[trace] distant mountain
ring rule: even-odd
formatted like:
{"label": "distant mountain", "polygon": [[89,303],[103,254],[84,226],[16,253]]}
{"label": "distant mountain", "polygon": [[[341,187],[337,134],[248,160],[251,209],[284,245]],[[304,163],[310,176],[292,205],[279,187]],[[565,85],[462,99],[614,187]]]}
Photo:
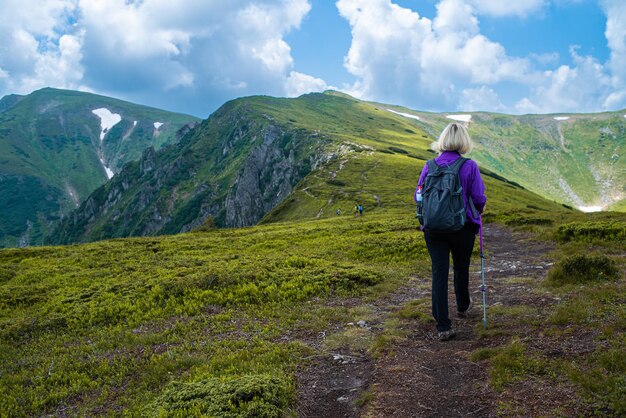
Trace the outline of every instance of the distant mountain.
{"label": "distant mountain", "polygon": [[392,111],[409,118],[435,138],[446,125],[455,119],[468,122],[469,131],[477,146],[471,156],[483,166],[508,179],[518,183],[544,197],[568,204],[585,211],[612,210],[626,211],[626,111],[585,114],[528,115],[517,116],[482,112],[459,114],[438,114],[414,111],[397,107],[387,107]]}
{"label": "distant mountain", "polygon": [[130,161],[137,160],[146,148],[158,149],[175,142],[199,120],[194,117],[133,104],[112,98],[80,92],[46,88],[25,96],[9,95],[0,99],[0,246],[20,246],[42,243],[43,236],[62,215],[79,206],[82,201]]}
{"label": "distant mountain", "polygon": [[[328,92],[323,94],[308,94],[295,99],[282,99],[267,97],[247,97],[228,102],[175,145],[156,152],[149,148],[139,161],[131,163],[82,203],[79,209],[67,216],[46,242],[53,244],[83,242],[115,237],[171,234],[188,231],[201,227],[242,227],[258,223],[311,218],[334,217],[338,213],[348,214],[357,201],[363,203],[367,212],[398,208],[409,215],[413,209],[412,192],[424,161],[436,155],[427,148],[432,140],[413,119],[387,111],[385,107],[357,100],[342,94]],[[501,205],[507,206],[507,193],[516,193],[537,208],[553,209],[560,206],[539,197],[485,169],[484,173],[492,193],[501,197]]]}

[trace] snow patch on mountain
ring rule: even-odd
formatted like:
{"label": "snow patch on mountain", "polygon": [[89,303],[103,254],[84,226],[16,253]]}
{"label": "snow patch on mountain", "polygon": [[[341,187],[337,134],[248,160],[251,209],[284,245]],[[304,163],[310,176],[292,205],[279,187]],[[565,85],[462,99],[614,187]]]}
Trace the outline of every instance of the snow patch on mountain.
{"label": "snow patch on mountain", "polygon": [[159,130],[159,128],[164,124],[160,122],[154,122],[154,125],[153,123],[155,130]]}
{"label": "snow patch on mountain", "polygon": [[448,115],[446,116],[449,120],[450,119],[458,121],[467,122],[471,121],[472,115],[465,114],[461,114],[459,115]]}
{"label": "snow patch on mountain", "polygon": [[101,121],[101,128],[100,139],[102,142],[106,134],[111,128],[121,121],[121,115],[110,112],[107,108],[99,108],[92,111],[95,115],[99,117]]}
{"label": "snow patch on mountain", "polygon": [[600,212],[604,210],[605,209],[601,206],[579,206],[578,209],[583,212],[589,213],[596,212]]}
{"label": "snow patch on mountain", "polygon": [[391,109],[384,109],[390,112],[401,116],[418,120],[420,120],[420,117],[418,116],[406,113],[400,112],[395,111]]}
{"label": "snow patch on mountain", "polygon": [[80,206],[80,201],[77,193],[74,187],[71,186],[66,179],[65,185],[65,189],[69,196],[70,196],[71,200],[76,208]]}
{"label": "snow patch on mountain", "polygon": [[563,121],[568,120],[571,118],[568,116],[561,116],[557,117],[552,118],[557,121]]}
{"label": "snow patch on mountain", "polygon": [[104,160],[101,158],[100,157],[100,161],[106,173],[108,179],[110,179],[114,176],[114,172],[108,167],[105,164]]}

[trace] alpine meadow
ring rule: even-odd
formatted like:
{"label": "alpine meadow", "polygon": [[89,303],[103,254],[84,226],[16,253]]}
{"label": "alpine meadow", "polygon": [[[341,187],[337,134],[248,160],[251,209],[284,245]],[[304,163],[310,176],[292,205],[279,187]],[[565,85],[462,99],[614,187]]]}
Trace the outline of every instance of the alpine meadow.
{"label": "alpine meadow", "polygon": [[[25,97],[7,96],[0,101],[0,182],[2,189],[2,246],[14,247],[32,224],[29,247],[0,249],[0,416],[163,416],[253,417],[318,416],[626,416],[626,154],[626,111],[593,114],[509,115],[490,113],[431,113],[357,99],[334,91],[284,98],[253,96],[230,100],[204,121],[84,93],[46,89]],[[480,167],[488,198],[484,219],[487,328],[483,327],[478,242],[474,251],[470,288],[481,313],[458,321],[458,338],[444,344],[434,338],[430,305],[430,259],[415,214],[413,194],[422,166],[436,155],[430,145],[451,120],[463,120],[476,144],[471,156]],[[120,117],[107,125],[93,110],[104,108]],[[58,111],[78,101],[82,110]],[[432,394],[448,397],[439,403]],[[363,215],[353,211],[361,203]]]}

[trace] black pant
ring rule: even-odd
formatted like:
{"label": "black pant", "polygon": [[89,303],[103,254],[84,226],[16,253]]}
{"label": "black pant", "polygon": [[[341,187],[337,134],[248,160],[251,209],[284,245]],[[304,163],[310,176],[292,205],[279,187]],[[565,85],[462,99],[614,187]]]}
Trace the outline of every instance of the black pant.
{"label": "black pant", "polygon": [[454,274],[454,286],[458,311],[465,311],[470,305],[469,282],[469,267],[474,244],[477,225],[468,222],[461,230],[450,233],[438,233],[426,230],[424,231],[426,244],[432,261],[432,313],[437,323],[437,331],[445,331],[451,328],[451,322],[448,309],[448,285],[449,255],[452,254]]}

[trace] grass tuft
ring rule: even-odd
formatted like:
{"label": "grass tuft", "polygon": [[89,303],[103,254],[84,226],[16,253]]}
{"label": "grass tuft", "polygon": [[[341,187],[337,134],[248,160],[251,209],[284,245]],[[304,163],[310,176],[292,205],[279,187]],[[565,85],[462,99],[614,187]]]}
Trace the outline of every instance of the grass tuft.
{"label": "grass tuft", "polygon": [[607,281],[619,279],[619,272],[614,261],[608,257],[603,255],[592,255],[578,254],[566,258],[557,263],[548,273],[547,284],[555,286],[562,286],[568,284],[582,284],[597,281]]}

